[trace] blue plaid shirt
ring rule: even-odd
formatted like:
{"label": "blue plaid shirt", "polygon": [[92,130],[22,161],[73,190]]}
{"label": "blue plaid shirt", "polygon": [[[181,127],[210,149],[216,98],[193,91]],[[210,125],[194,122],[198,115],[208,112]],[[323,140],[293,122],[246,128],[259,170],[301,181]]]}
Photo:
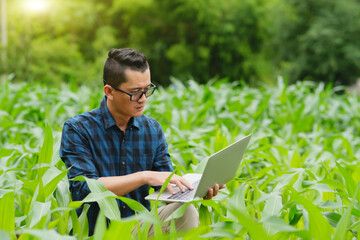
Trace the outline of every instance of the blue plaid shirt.
{"label": "blue plaid shirt", "polygon": [[[167,144],[161,125],[154,119],[143,115],[139,117],[131,118],[125,134],[116,124],[106,105],[106,95],[101,102],[101,106],[91,111],[76,116],[65,122],[63,129],[60,150],[60,157],[69,169],[68,175],[69,179],[82,175],[89,178],[96,179],[100,177],[119,176],[147,170],[158,171],[173,171]],[[86,183],[81,181],[70,181],[70,189],[73,200],[81,200],[88,195],[90,191]],[[149,185],[145,185],[125,195],[127,197],[135,200],[143,204],[146,208],[150,210],[150,203],[143,198],[148,195]],[[91,235],[94,228],[98,211],[98,206],[94,202],[90,208],[88,214],[89,228]],[[118,200],[118,204],[123,218],[135,214],[127,205]]]}

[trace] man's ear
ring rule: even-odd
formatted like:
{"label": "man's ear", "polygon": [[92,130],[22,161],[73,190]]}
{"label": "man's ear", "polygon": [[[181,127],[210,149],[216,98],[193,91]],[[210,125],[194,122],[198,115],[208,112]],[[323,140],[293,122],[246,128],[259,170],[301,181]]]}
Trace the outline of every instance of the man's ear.
{"label": "man's ear", "polygon": [[109,85],[105,85],[104,88],[104,92],[108,99],[112,100],[113,98],[114,89],[110,86]]}

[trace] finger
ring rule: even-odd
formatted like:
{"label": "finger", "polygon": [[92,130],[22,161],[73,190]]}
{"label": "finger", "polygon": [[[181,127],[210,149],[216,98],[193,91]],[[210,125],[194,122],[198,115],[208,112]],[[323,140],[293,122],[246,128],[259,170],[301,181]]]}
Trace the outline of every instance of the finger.
{"label": "finger", "polygon": [[172,179],[171,178],[171,182],[176,184],[183,193],[185,191],[185,187],[187,187],[189,189],[193,189],[192,185],[184,178],[177,175],[174,175]]}
{"label": "finger", "polygon": [[213,196],[216,196],[218,193],[219,189],[219,185],[217,184],[215,184],[214,189]]}
{"label": "finger", "polygon": [[184,186],[191,190],[193,189],[193,187],[191,183],[189,182],[184,178],[182,178],[182,181],[181,181]]}
{"label": "finger", "polygon": [[226,185],[224,184],[219,188],[221,189],[226,188]]}
{"label": "finger", "polygon": [[214,190],[211,188],[209,188],[208,191],[206,198],[208,199],[212,199],[213,193]]}
{"label": "finger", "polygon": [[184,187],[183,186],[180,182],[179,180],[180,176],[179,176],[175,174],[171,177],[170,182],[172,184],[168,184],[173,186],[176,185],[182,192],[184,191]]}
{"label": "finger", "polygon": [[171,194],[175,194],[175,190],[174,189],[171,185],[172,184],[168,184],[167,188],[170,192]]}
{"label": "finger", "polygon": [[184,192],[185,190],[183,185],[180,181],[179,179],[173,179],[172,178],[171,183],[174,183],[180,190],[180,191]]}
{"label": "finger", "polygon": [[177,181],[176,183],[180,190],[180,191],[184,192],[185,190],[184,185],[180,182],[182,181]]}

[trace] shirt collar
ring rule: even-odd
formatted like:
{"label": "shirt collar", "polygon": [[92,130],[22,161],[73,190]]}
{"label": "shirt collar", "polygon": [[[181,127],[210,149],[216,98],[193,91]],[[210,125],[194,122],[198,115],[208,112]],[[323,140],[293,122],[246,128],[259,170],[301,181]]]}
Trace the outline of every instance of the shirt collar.
{"label": "shirt collar", "polygon": [[[102,99],[100,108],[103,118],[105,130],[111,127],[116,126],[116,123],[108,109],[106,102],[107,102],[107,98],[105,95],[103,99]],[[140,129],[140,126],[138,117],[132,117],[129,122],[128,127],[128,128],[133,127]]]}
{"label": "shirt collar", "polygon": [[132,117],[130,120],[129,125],[128,123],[128,127],[137,127],[135,128],[140,129],[139,118],[140,117]]}

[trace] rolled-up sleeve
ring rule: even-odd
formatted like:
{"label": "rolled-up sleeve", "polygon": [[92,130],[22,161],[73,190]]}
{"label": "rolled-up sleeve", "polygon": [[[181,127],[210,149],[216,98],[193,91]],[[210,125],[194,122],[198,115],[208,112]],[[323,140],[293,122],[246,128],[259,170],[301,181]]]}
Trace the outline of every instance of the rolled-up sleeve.
{"label": "rolled-up sleeve", "polygon": [[82,133],[80,129],[68,122],[66,122],[63,128],[59,155],[62,160],[69,169],[68,173],[68,177],[70,180],[70,190],[72,194],[72,200],[78,201],[84,199],[90,192],[90,191],[85,181],[71,181],[71,179],[81,175],[88,178],[97,179],[99,178],[99,174],[97,170],[93,160],[89,143],[86,138],[86,134]]}

